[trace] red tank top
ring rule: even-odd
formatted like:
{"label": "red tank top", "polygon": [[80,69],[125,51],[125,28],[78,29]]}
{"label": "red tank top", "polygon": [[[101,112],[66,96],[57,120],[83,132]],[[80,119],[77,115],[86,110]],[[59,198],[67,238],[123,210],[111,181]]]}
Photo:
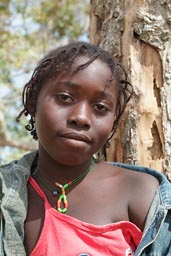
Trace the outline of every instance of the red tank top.
{"label": "red tank top", "polygon": [[86,223],[70,216],[58,212],[56,209],[52,208],[44,194],[34,179],[30,177],[29,181],[30,183],[44,201],[45,211],[45,215],[44,224],[38,241],[30,256],[124,256],[133,255],[132,252],[134,252],[140,242],[142,235],[142,231],[136,226],[132,223],[128,221],[123,221],[102,226],[98,226]]}

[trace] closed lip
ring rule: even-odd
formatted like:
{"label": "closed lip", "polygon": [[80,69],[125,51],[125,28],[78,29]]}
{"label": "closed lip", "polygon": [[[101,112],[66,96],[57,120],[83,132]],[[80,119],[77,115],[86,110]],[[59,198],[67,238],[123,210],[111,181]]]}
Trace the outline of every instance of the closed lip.
{"label": "closed lip", "polygon": [[91,143],[91,139],[86,135],[78,133],[74,133],[72,132],[70,133],[65,133],[60,135],[60,137],[65,137],[63,138],[71,139],[79,141],[82,141],[87,143]]}

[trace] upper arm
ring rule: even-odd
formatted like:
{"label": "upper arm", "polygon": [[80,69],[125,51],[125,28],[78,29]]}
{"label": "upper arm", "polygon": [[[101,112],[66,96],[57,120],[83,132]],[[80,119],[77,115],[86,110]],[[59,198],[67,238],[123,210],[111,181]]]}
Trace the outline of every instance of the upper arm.
{"label": "upper arm", "polygon": [[130,183],[130,194],[128,207],[129,213],[130,221],[137,225],[141,230],[143,230],[148,212],[155,194],[159,186],[159,182],[154,176],[144,173],[136,173]]}

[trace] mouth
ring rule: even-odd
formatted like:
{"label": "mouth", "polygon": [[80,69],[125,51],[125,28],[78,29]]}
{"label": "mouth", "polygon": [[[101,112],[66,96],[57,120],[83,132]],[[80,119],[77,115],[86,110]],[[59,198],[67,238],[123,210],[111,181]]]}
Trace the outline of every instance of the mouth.
{"label": "mouth", "polygon": [[85,142],[89,144],[91,143],[91,139],[87,136],[83,134],[75,133],[63,133],[65,134],[61,134],[60,137],[62,137],[68,139],[79,141]]}

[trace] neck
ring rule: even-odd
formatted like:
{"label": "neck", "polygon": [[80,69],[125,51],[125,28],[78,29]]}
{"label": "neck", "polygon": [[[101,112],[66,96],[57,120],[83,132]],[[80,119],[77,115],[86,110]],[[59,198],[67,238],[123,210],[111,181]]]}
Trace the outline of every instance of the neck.
{"label": "neck", "polygon": [[55,184],[54,183],[56,180],[62,184],[64,184],[70,180],[72,180],[74,179],[86,171],[89,167],[91,163],[92,157],[90,157],[87,159],[83,161],[80,161],[78,158],[78,161],[74,161],[77,163],[74,165],[70,165],[64,164],[67,163],[67,158],[64,163],[60,162],[56,161],[48,155],[43,149],[39,150],[39,159],[38,157],[39,165],[39,172],[41,176],[51,183]]}

